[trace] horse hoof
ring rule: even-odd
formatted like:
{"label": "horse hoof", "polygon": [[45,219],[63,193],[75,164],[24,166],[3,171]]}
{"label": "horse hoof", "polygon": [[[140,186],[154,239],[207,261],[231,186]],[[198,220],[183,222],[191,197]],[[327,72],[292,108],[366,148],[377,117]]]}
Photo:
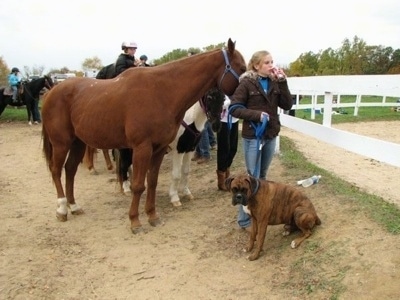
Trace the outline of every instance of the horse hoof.
{"label": "horse hoof", "polygon": [[74,215],[80,215],[84,214],[84,210],[80,208],[79,209],[72,211],[71,209],[71,214]]}
{"label": "horse hoof", "polygon": [[164,221],[163,223],[158,217],[157,219],[149,220],[149,224],[154,227],[162,226],[164,225]]}
{"label": "horse hoof", "polygon": [[171,202],[174,207],[178,207],[182,206],[182,203],[179,201],[174,201],[172,202]]}
{"label": "horse hoof", "polygon": [[133,227],[131,228],[131,232],[136,235],[137,234],[139,234],[146,233],[142,226],[138,227]]}
{"label": "horse hoof", "polygon": [[188,194],[184,196],[186,199],[190,201],[190,200],[194,200],[194,196],[192,194]]}
{"label": "horse hoof", "polygon": [[93,169],[90,170],[90,175],[97,175],[100,174],[96,171],[98,170]]}
{"label": "horse hoof", "polygon": [[61,214],[57,212],[56,211],[56,216],[58,220],[62,222],[66,222],[67,220],[67,214],[63,215],[65,214]]}

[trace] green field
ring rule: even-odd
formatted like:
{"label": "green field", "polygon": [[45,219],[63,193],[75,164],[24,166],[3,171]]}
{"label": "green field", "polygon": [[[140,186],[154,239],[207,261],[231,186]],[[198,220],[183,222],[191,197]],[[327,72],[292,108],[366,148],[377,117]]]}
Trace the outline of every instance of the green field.
{"label": "green field", "polygon": [[[355,122],[378,121],[387,121],[400,120],[400,112],[393,111],[392,107],[382,106],[376,106],[372,107],[359,107],[357,116],[354,116],[354,107],[334,108],[333,110],[340,112],[342,114],[332,115],[332,124]],[[300,109],[296,111],[296,117],[322,124],[323,114],[316,114],[314,120],[311,120],[311,113],[310,109]],[[382,97],[374,96],[363,96],[361,102],[364,103],[371,103],[382,102]],[[354,103],[356,99],[356,96],[341,96],[340,103]],[[300,102],[300,104],[311,104],[311,96],[305,96]],[[386,98],[386,103],[396,103],[399,99],[392,97]],[[320,95],[317,99],[317,103],[321,106],[324,102],[324,97]]]}

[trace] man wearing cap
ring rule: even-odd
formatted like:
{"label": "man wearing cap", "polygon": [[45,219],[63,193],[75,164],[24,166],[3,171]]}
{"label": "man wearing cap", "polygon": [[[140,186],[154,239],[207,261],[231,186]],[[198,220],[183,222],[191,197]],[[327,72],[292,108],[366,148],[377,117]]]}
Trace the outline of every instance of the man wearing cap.
{"label": "man wearing cap", "polygon": [[150,67],[149,63],[148,65],[147,63],[148,57],[145,55],[141,55],[140,57],[140,61],[139,66],[144,67]]}
{"label": "man wearing cap", "polygon": [[137,45],[135,42],[123,42],[120,48],[124,51],[118,57],[115,66],[115,76],[117,76],[128,68],[137,66],[134,55],[136,53]]}

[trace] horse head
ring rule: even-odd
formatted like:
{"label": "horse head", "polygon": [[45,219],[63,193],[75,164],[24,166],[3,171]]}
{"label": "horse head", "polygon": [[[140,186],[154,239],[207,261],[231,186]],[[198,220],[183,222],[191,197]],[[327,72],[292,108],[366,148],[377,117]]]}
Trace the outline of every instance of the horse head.
{"label": "horse head", "polygon": [[239,76],[246,71],[246,64],[244,59],[242,55],[239,51],[235,50],[235,43],[229,38],[228,42],[227,49],[222,49],[222,54],[225,61],[225,68],[221,74],[219,74],[218,88],[225,94],[229,96],[233,94],[235,90],[239,83]]}
{"label": "horse head", "polygon": [[46,87],[49,91],[54,85],[54,83],[51,77],[52,76],[44,75],[44,87]]}
{"label": "horse head", "polygon": [[208,119],[212,126],[213,131],[217,133],[220,129],[221,125],[220,119],[222,111],[223,104],[225,99],[225,95],[222,91],[217,88],[212,88],[203,97],[201,102],[206,113]]}

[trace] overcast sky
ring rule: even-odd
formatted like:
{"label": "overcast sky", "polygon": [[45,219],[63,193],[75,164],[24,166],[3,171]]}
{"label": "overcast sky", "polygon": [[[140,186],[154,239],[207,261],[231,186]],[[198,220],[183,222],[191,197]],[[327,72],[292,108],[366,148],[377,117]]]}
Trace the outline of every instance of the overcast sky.
{"label": "overcast sky", "polygon": [[292,0],[270,1],[248,0],[244,1],[208,0],[184,1],[180,0],[154,1],[127,1],[119,0],[107,1],[73,0],[64,1],[54,0],[16,0],[18,1],[0,1],[0,55],[9,67],[25,67],[44,66],[46,72],[53,68],[61,68],[65,66],[72,70],[81,70],[82,63],[86,58],[99,57],[104,65],[115,61],[120,52],[120,46],[123,40],[138,42],[136,57],[146,53],[150,60],[158,58],[175,49],[201,48],[226,41],[231,37],[236,43],[236,47],[244,56],[247,61],[255,51],[264,49],[270,51],[277,65],[287,65],[297,59],[301,53],[310,51],[316,53],[330,47],[336,50],[342,46],[343,39],[348,38],[351,42],[356,35],[370,45],[382,45],[400,49],[400,0],[348,0],[344,2],[313,0]]}

